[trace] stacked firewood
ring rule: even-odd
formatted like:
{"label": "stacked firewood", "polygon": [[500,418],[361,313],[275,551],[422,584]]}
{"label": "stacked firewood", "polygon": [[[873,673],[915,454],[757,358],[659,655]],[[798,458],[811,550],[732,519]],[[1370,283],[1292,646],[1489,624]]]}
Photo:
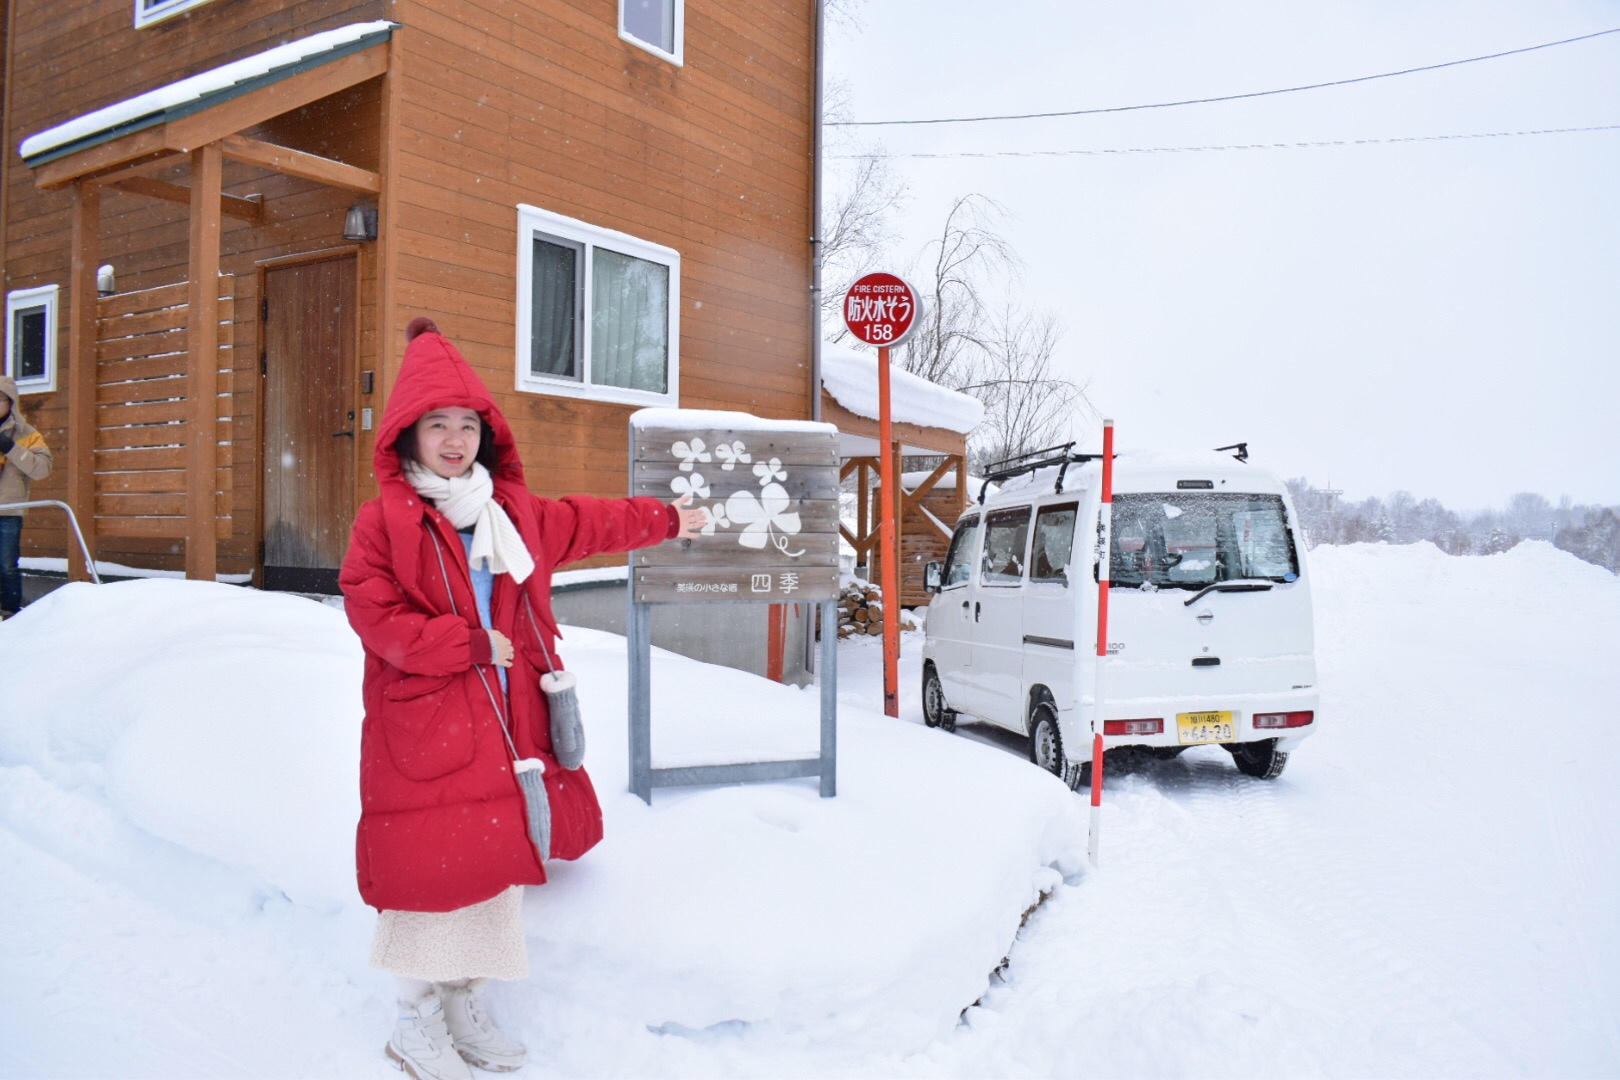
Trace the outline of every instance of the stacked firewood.
{"label": "stacked firewood", "polygon": [[[838,603],[838,623],[837,632],[840,639],[861,635],[880,636],[883,630],[884,608],[880,586],[856,578],[842,589]],[[900,630],[916,629],[916,624],[909,614],[902,609],[899,619]]]}

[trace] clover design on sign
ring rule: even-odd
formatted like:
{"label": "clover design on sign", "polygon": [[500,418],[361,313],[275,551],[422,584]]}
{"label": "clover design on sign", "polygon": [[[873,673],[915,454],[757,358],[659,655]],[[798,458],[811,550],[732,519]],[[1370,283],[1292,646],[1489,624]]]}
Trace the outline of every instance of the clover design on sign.
{"label": "clover design on sign", "polygon": [[710,494],[710,489],[707,481],[701,473],[694,472],[690,477],[682,476],[677,476],[671,480],[670,486],[677,496],[688,495],[694,498],[708,498]]}
{"label": "clover design on sign", "polygon": [[693,438],[689,443],[683,440],[674,442],[671,452],[673,456],[681,459],[680,470],[684,472],[692,472],[695,463],[700,462],[706,463],[712,461],[712,456],[708,451],[704,442],[701,438]]}
{"label": "clover design on sign", "polygon": [[722,462],[721,466],[723,470],[730,471],[734,469],[737,463],[750,463],[752,459],[743,442],[739,440],[729,443],[722,442],[715,447],[714,453]]}
{"label": "clover design on sign", "polygon": [[715,534],[717,528],[729,528],[731,524],[725,503],[715,502],[707,507],[707,522],[700,531],[700,535],[711,536]]}
{"label": "clover design on sign", "polygon": [[768,543],[787,558],[798,558],[805,553],[804,549],[790,552],[788,537],[798,533],[801,527],[800,514],[788,510],[792,500],[785,488],[767,478],[757,498],[752,491],[735,491],[727,501],[726,508],[730,523],[745,525],[738,541],[741,546],[763,550]]}
{"label": "clover design on sign", "polygon": [[768,462],[761,462],[754,465],[752,470],[762,487],[769,485],[774,481],[785,481],[788,473],[783,469],[779,458],[771,457]]}

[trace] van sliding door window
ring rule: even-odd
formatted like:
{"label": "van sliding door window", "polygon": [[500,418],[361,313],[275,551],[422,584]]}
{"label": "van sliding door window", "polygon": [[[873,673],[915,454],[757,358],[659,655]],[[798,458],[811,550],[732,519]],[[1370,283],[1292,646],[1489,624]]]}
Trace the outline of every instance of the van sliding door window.
{"label": "van sliding door window", "polygon": [[986,532],[983,557],[981,561],[981,585],[1015,585],[1020,583],[1024,575],[1025,558],[1028,547],[1030,507],[990,513],[986,519]]}
{"label": "van sliding door window", "polygon": [[979,519],[974,517],[959,524],[948,553],[944,577],[940,588],[944,589],[967,583],[971,577],[972,560],[979,528]]}
{"label": "van sliding door window", "polygon": [[1176,493],[1116,495],[1113,502],[1110,574],[1113,587],[1197,589],[1219,581],[1243,579],[1296,580],[1300,566],[1280,496],[1180,492]]}
{"label": "van sliding door window", "polygon": [[1068,582],[1067,570],[1072,548],[1077,504],[1042,507],[1036,517],[1030,560],[1030,578],[1032,582],[1053,582],[1066,586]]}

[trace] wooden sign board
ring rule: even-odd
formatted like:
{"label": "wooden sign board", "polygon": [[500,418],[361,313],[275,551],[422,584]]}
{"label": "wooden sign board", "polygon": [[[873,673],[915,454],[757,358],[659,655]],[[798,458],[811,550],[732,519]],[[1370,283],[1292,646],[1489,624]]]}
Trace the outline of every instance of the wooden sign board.
{"label": "wooden sign board", "polygon": [[829,424],[761,420],[741,414],[659,409],[639,411],[631,420],[631,494],[668,500],[691,494],[691,506],[705,508],[711,520],[701,536],[632,552],[630,594],[637,603],[716,602],[822,602],[838,597],[839,460],[836,428]]}

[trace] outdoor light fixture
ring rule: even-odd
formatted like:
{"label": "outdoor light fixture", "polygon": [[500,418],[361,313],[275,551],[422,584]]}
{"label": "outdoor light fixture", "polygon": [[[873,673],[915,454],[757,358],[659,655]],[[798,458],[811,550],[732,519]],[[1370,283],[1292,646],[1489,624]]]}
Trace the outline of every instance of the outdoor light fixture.
{"label": "outdoor light fixture", "polygon": [[97,269],[97,291],[99,296],[110,296],[116,292],[116,279],[114,267],[110,264],[104,264]]}
{"label": "outdoor light fixture", "polygon": [[378,234],[378,210],[366,199],[362,197],[355,199],[346,214],[342,236],[349,241],[376,241]]}

